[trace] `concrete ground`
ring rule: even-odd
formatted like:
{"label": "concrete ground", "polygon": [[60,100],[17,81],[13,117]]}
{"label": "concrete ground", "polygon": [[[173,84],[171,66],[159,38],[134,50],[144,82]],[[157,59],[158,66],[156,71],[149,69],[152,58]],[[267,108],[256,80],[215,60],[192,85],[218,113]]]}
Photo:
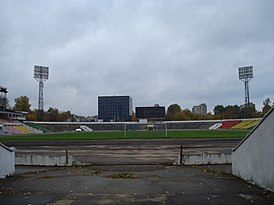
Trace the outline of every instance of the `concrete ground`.
{"label": "concrete ground", "polygon": [[47,167],[17,166],[15,176],[0,180],[0,204],[15,205],[19,204],[34,205],[38,204],[59,205],[88,204],[204,204],[274,204],[274,193],[244,181],[231,175],[231,165],[191,166],[172,166],[180,152],[180,145],[183,145],[183,152],[187,153],[208,152],[229,152],[242,139],[168,139],[166,140],[109,140],[87,141],[21,141],[7,142],[7,146],[15,146],[18,154],[27,154],[64,155],[66,147],[69,154],[79,161],[90,164],[90,166],[76,167]]}
{"label": "concrete ground", "polygon": [[177,160],[180,153],[180,146],[183,145],[183,153],[217,153],[215,152],[224,153],[230,153],[232,148],[238,144],[242,139],[234,138],[232,139],[157,139],[135,140],[132,139],[128,140],[80,140],[68,140],[64,141],[60,140],[15,141],[10,141],[6,142],[6,146],[14,146],[16,149],[16,154],[23,154],[54,155],[61,155],[65,156],[67,148],[68,151],[68,155],[72,156],[77,162],[90,165],[139,164],[168,164],[172,165]]}
{"label": "concrete ground", "polygon": [[231,175],[231,165],[179,166],[157,165],[102,165],[100,166],[72,167],[34,167],[20,166],[16,167],[16,174],[15,176],[0,180],[0,204],[15,205],[29,204],[33,205],[40,204],[57,205],[90,204],[193,204],[274,204],[274,193],[248,183],[238,178]]}

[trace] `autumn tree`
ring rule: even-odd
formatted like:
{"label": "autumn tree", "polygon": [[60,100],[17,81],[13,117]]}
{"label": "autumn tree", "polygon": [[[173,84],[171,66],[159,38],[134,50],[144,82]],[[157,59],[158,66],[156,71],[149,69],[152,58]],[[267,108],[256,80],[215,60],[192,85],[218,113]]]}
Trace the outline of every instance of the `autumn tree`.
{"label": "autumn tree", "polygon": [[167,110],[166,119],[169,120],[176,120],[177,116],[176,118],[176,114],[178,114],[181,110],[181,109],[180,105],[176,104],[173,104],[169,106]]}
{"label": "autumn tree", "polygon": [[62,122],[64,122],[68,120],[71,116],[71,115],[70,111],[66,111],[68,112],[59,112],[59,120]]}
{"label": "autumn tree", "polygon": [[223,114],[224,116],[224,111],[225,109],[223,105],[216,105],[213,110],[215,116],[219,118],[220,119],[224,117]]}
{"label": "autumn tree", "polygon": [[271,102],[270,98],[268,98],[264,101],[263,101],[262,116],[264,116],[271,108]]}
{"label": "autumn tree", "polygon": [[22,111],[29,112],[31,111],[30,106],[31,108],[31,105],[29,101],[29,98],[26,96],[22,96],[15,98],[15,104],[13,109],[15,110],[13,111]]}
{"label": "autumn tree", "polygon": [[32,121],[37,121],[37,113],[35,109],[34,111],[30,111],[27,116],[27,120]]}
{"label": "autumn tree", "polygon": [[54,108],[50,107],[47,112],[48,113],[49,121],[51,122],[55,122],[60,121],[59,114],[59,110],[56,108]]}
{"label": "autumn tree", "polygon": [[132,122],[137,122],[136,113],[134,112],[133,111],[131,117],[132,117],[131,121],[132,119]]}

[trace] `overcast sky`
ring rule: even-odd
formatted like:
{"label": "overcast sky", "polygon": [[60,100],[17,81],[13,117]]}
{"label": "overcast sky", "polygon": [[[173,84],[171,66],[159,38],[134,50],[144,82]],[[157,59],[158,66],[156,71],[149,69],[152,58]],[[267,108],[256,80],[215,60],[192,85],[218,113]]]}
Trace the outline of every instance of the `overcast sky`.
{"label": "overcast sky", "polygon": [[100,95],[128,95],[132,97],[134,106],[150,106],[157,104],[168,106],[176,102],[183,108],[188,108],[205,102],[210,112],[217,105],[239,105],[244,103],[244,83],[238,79],[238,66],[252,65],[254,69],[254,78],[250,82],[250,98],[261,111],[262,103],[268,97],[274,102],[274,0],[231,0],[227,1],[213,0],[73,0],[0,0],[0,85],[8,88],[8,98],[12,107],[14,103],[14,98],[24,95],[29,97],[33,109],[38,107],[38,83],[33,77],[34,65],[44,65],[49,66],[50,76],[44,87],[44,109],[51,107],[85,116],[97,114],[97,100]]}

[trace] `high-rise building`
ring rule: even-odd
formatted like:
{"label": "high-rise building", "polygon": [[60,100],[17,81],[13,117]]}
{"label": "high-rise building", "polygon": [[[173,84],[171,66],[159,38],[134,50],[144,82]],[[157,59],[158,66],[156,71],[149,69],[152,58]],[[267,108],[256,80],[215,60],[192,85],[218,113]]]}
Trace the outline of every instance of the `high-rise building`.
{"label": "high-rise building", "polygon": [[121,121],[131,121],[132,111],[133,111],[132,98],[129,96],[98,96],[98,120],[118,122]]}
{"label": "high-rise building", "polygon": [[194,114],[199,114],[206,115],[207,113],[207,105],[204,103],[201,104],[196,106],[193,106],[192,111]]}

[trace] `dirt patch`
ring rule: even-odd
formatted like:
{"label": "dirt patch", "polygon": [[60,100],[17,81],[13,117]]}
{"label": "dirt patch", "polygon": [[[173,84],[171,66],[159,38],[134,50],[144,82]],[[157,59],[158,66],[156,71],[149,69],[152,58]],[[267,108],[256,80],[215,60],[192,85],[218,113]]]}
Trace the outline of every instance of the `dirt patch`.
{"label": "dirt patch", "polygon": [[107,178],[118,179],[135,179],[140,178],[137,174],[133,173],[114,173],[116,174],[108,175]]}

